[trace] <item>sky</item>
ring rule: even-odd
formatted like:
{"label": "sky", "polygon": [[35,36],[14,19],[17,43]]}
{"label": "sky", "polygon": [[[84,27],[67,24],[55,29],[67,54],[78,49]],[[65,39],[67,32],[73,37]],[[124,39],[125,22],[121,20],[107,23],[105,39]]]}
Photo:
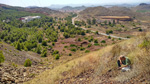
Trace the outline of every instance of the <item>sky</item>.
{"label": "sky", "polygon": [[39,7],[49,6],[53,4],[61,5],[76,4],[83,4],[81,5],[88,4],[94,4],[92,5],[97,4],[101,4],[99,5],[106,4],[119,4],[123,3],[121,4],[128,3],[126,4],[133,3],[139,3],[146,2],[150,3],[150,0],[0,0],[0,3],[9,5],[14,6],[19,6],[23,7],[32,6],[41,6]]}

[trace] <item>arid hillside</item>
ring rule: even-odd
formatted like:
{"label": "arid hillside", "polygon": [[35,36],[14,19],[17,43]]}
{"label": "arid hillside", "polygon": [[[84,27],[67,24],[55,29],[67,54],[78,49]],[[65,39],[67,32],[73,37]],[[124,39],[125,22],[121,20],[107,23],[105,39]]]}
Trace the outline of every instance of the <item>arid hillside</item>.
{"label": "arid hillside", "polygon": [[138,19],[138,20],[141,19],[145,19],[149,17],[149,14],[146,14],[134,11],[129,8],[123,7],[118,7],[114,6],[116,7],[107,8],[100,6],[98,7],[91,7],[84,10],[79,13],[79,17],[84,20],[85,19],[87,19],[95,17],[96,18],[100,16],[130,16],[131,18]]}
{"label": "arid hillside", "polygon": [[149,12],[150,10],[150,4],[142,3],[141,4],[137,6],[132,8],[135,12],[136,11],[141,12],[139,11],[144,12]]}
{"label": "arid hillside", "polygon": [[[79,84],[125,84],[139,84],[143,83],[146,84],[150,83],[149,77],[150,75],[150,68],[149,63],[150,59],[149,54],[149,44],[150,40],[149,33],[144,33],[139,36],[135,38],[130,39],[114,45],[108,46],[98,51],[92,52],[89,54],[79,58],[75,59],[56,67],[52,70],[48,70],[44,72],[38,76],[34,79],[24,84],[74,84],[72,83]],[[122,72],[117,68],[117,64],[116,62],[119,56],[122,55],[122,54],[127,56],[131,61],[131,70],[127,72]]]}

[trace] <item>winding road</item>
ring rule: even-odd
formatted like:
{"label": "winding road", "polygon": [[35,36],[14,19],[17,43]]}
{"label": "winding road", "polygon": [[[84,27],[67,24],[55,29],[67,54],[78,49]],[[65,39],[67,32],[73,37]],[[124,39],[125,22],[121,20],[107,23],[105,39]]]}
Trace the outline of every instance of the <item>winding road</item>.
{"label": "winding road", "polygon": [[[123,39],[125,40],[130,38],[128,38],[120,37],[112,35],[109,35],[105,33],[99,32],[97,32],[101,35],[108,36],[112,36],[110,37],[115,38],[120,39],[118,38]],[[75,19],[79,17],[77,16],[75,17],[73,17],[72,20],[72,24],[76,26],[74,27],[78,27],[79,26],[75,25]],[[88,30],[88,28],[84,28],[80,27],[84,30]],[[91,30],[92,32],[96,32],[97,31]]]}

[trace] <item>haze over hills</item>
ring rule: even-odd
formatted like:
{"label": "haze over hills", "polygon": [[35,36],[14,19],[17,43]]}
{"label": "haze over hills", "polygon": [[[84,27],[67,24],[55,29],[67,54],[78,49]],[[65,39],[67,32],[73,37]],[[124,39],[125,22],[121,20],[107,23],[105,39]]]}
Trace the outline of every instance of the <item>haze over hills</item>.
{"label": "haze over hills", "polygon": [[74,7],[68,6],[66,6],[60,9],[59,10],[63,12],[78,12],[82,11],[88,7],[82,6]]}
{"label": "haze over hills", "polygon": [[[59,11],[54,10],[44,7],[31,6],[29,7],[23,8],[25,7],[16,7],[3,4],[0,4],[0,8],[5,9],[3,10],[7,9],[6,10],[8,9],[20,11],[25,11],[33,13],[39,13],[52,16],[59,16],[63,17],[65,14]],[[60,14],[61,14],[61,15],[60,16]]]}
{"label": "haze over hills", "polygon": [[56,9],[60,9],[67,6],[74,7],[82,7],[80,6],[91,7],[101,6],[108,7],[116,6],[123,7],[134,7],[139,5],[141,3],[120,3],[122,4],[109,3],[110,4],[106,3],[108,4],[67,4],[61,5],[57,4],[53,4],[47,8]]}

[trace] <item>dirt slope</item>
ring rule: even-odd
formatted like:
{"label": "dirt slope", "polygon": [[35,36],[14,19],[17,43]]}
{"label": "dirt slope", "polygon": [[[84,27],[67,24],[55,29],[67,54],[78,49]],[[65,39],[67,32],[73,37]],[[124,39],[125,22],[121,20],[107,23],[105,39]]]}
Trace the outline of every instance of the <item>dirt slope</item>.
{"label": "dirt slope", "polygon": [[[142,34],[141,36],[131,39],[130,39],[114,45],[108,46],[100,50],[95,52],[91,52],[91,53],[87,55],[73,60],[63,64],[60,66],[56,67],[52,70],[48,70],[42,73],[34,79],[24,84],[132,84],[142,84],[140,83],[146,84],[150,83],[150,78],[149,80],[150,72],[150,59],[148,51],[149,53],[149,48],[145,46],[150,46],[149,44],[144,44],[150,41],[149,33],[147,34]],[[126,55],[131,61],[132,63],[132,69],[128,72],[121,72],[119,69],[118,71],[117,64],[116,65],[117,58],[122,54]]]}
{"label": "dirt slope", "polygon": [[39,61],[40,63],[40,57],[41,59],[40,55],[36,54],[37,53],[22,51],[16,50],[14,47],[9,45],[5,43],[1,43],[0,46],[0,50],[2,50],[5,57],[5,61],[10,63],[14,63],[19,65],[23,65],[26,59],[31,59],[33,65],[36,65]]}

